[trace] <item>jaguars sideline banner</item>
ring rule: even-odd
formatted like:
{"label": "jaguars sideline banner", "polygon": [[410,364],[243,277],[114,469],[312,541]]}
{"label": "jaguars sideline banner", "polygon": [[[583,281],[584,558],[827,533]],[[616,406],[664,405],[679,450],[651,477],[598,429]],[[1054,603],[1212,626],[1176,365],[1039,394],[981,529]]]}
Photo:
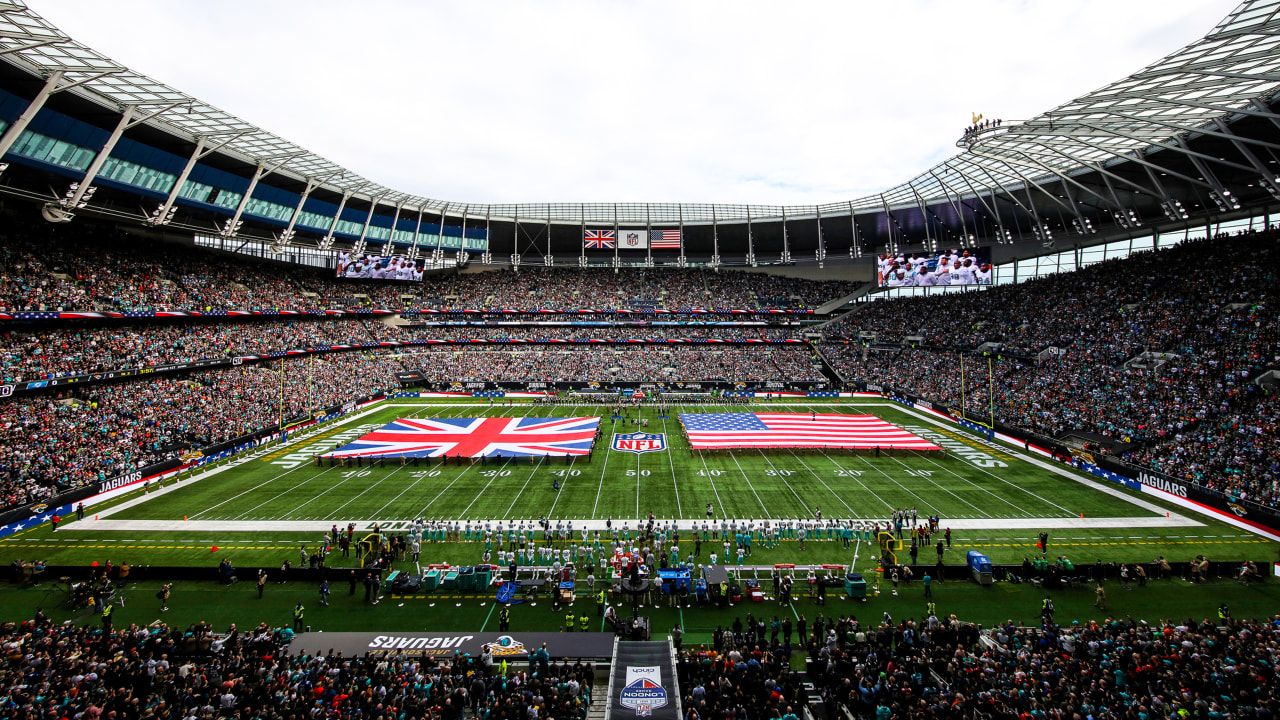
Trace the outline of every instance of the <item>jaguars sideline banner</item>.
{"label": "jaguars sideline banner", "polygon": [[295,636],[288,650],[291,656],[325,654],[339,651],[346,657],[369,655],[419,657],[423,656],[450,657],[456,651],[478,657],[487,651],[496,659],[526,660],[545,643],[550,658],[608,658],[613,654],[614,633],[493,633],[323,632],[305,632]]}

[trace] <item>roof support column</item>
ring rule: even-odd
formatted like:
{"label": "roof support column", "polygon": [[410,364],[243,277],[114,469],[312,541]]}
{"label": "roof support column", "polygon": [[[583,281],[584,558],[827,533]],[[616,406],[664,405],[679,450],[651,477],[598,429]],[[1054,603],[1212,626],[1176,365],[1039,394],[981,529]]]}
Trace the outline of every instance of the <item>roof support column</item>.
{"label": "roof support column", "polygon": [[242,223],[241,217],[257,185],[261,178],[273,172],[286,164],[299,154],[293,154],[284,158],[270,168],[260,162],[256,170],[248,188],[242,197],[233,216],[223,227],[220,234],[229,238],[235,236]]}
{"label": "roof support column", "polygon": [[854,209],[852,201],[848,201],[849,213],[851,227],[852,243],[850,247],[850,258],[857,258],[862,256],[862,250],[858,230],[856,224]]}
{"label": "roof support column", "polygon": [[91,184],[130,122],[136,109],[135,105],[127,105],[124,110],[121,118],[101,150],[97,154],[80,182],[72,185],[67,195],[59,201],[44,204],[42,215],[51,222],[69,222],[75,215],[70,211],[84,206],[87,196],[92,196]]}
{"label": "roof support column", "polygon": [[787,224],[787,215],[785,207],[782,210],[782,223],[783,251],[781,257],[782,263],[787,264],[791,262],[791,255],[789,251],[789,242]]}
{"label": "roof support column", "polygon": [[388,237],[384,245],[382,253],[383,256],[392,256],[394,253],[393,243],[395,236],[399,216],[407,198],[401,200],[396,204],[393,219]]}
{"label": "roof support column", "polygon": [[823,268],[826,256],[826,250],[822,230],[822,219],[820,206],[815,206],[815,212],[817,224],[817,233],[818,247],[815,253],[816,258],[818,262],[819,268]]}
{"label": "roof support column", "polygon": [[8,152],[21,134],[44,105],[50,95],[57,91],[56,86],[63,78],[63,70],[56,70],[49,77],[42,89],[30,103],[25,111],[13,122],[0,139],[0,160]]}
{"label": "roof support column", "polygon": [[334,244],[334,232],[349,199],[353,194],[354,190],[348,190],[343,193],[338,209],[333,217],[325,237],[320,241],[320,249],[328,249]]}

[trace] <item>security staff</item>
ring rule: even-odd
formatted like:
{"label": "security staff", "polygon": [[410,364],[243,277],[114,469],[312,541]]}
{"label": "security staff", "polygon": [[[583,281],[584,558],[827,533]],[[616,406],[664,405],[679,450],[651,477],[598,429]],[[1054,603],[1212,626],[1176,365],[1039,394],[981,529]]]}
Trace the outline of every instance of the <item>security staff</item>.
{"label": "security staff", "polygon": [[573,632],[574,628],[575,615],[571,609],[565,616],[565,632]]}
{"label": "security staff", "polygon": [[510,617],[509,608],[504,606],[500,611],[499,614],[500,632],[506,632],[509,630],[509,621]]}
{"label": "security staff", "polygon": [[102,610],[101,617],[104,633],[110,633],[112,630],[112,615],[114,607],[113,603],[107,603]]}
{"label": "security staff", "polygon": [[302,603],[298,603],[295,607],[293,613],[293,628],[295,632],[300,632],[303,628],[303,621],[305,608]]}
{"label": "security staff", "polygon": [[596,594],[597,614],[599,616],[603,616],[606,600],[606,591],[602,589]]}
{"label": "security staff", "polygon": [[588,624],[589,620],[588,615],[584,612],[579,618],[579,628],[581,632],[588,632]]}

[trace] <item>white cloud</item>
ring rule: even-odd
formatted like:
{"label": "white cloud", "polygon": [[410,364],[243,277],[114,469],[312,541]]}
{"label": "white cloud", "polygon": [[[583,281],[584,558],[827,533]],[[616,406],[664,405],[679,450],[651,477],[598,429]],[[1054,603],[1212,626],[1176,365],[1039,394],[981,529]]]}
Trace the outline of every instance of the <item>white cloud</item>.
{"label": "white cloud", "polygon": [[1127,0],[1123,2],[1015,2],[1008,0],[789,3],[765,2],[525,2],[427,3],[408,0],[273,2],[238,0],[28,0],[32,8],[78,40],[142,73],[179,88],[389,187],[446,200],[477,202],[675,201],[792,204],[838,201],[877,192],[907,180],[949,155],[972,110],[1012,120],[1029,117],[1126,75],[1206,33],[1235,3],[1218,0]]}

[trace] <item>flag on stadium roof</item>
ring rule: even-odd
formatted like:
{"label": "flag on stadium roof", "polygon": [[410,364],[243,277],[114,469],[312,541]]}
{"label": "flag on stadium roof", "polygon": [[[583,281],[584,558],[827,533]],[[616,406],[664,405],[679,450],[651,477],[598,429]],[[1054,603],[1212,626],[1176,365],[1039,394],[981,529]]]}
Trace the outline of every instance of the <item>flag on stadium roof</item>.
{"label": "flag on stadium roof", "polygon": [[612,230],[585,230],[584,245],[586,249],[615,249],[615,232]]}
{"label": "flag on stadium roof", "polygon": [[681,246],[681,230],[664,230],[652,232],[651,245],[653,249],[679,249]]}

